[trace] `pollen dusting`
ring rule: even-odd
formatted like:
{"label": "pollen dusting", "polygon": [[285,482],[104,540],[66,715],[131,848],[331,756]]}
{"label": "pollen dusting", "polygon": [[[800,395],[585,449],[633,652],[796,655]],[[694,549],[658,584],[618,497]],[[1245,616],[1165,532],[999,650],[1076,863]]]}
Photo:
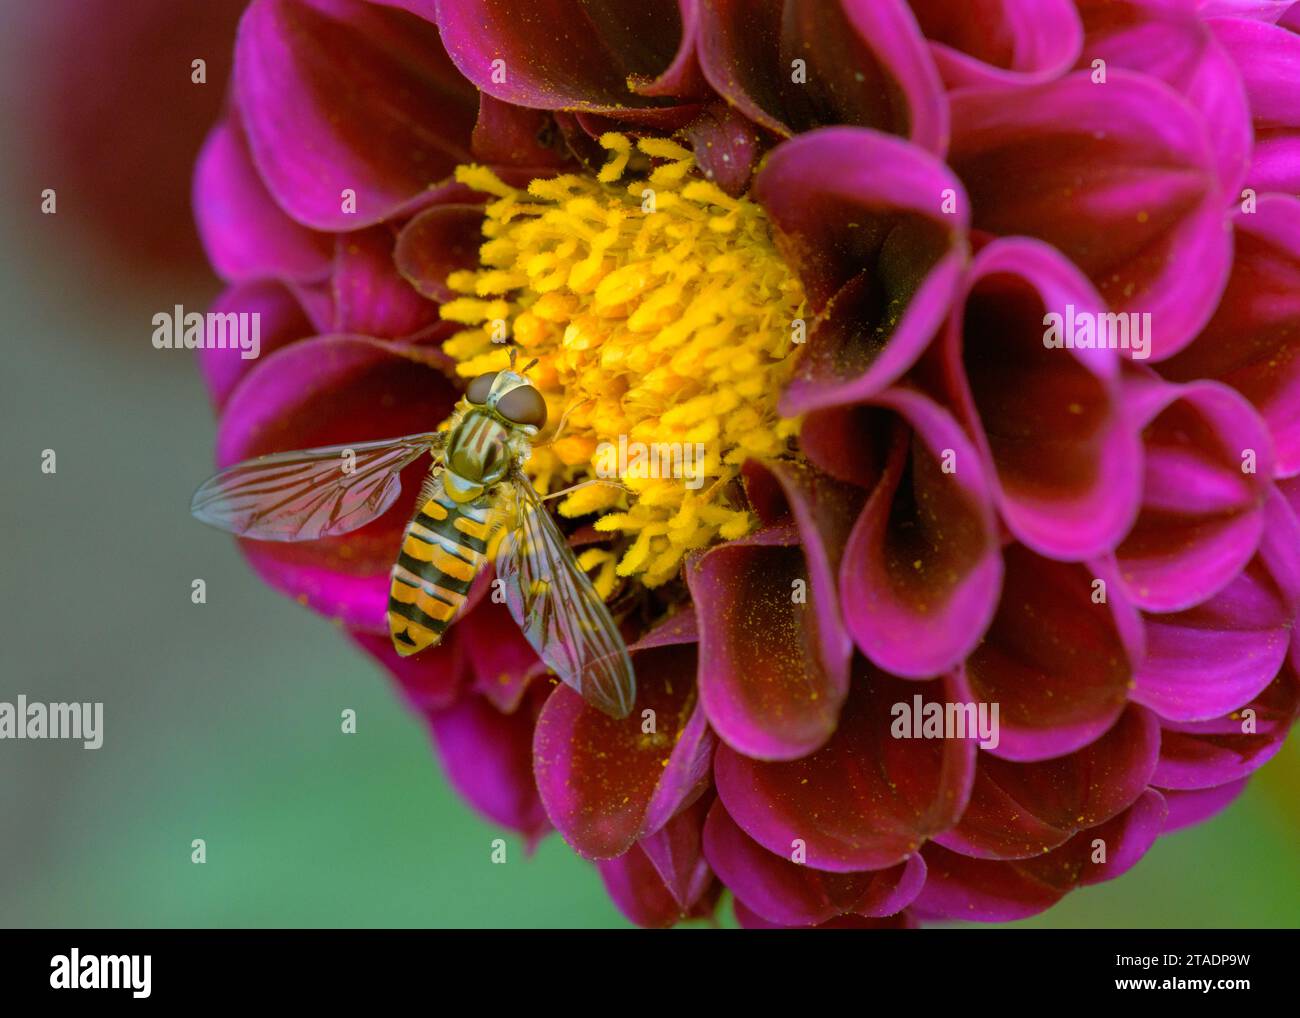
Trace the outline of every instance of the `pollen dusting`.
{"label": "pollen dusting", "polygon": [[536,449],[527,467],[540,491],[550,491],[596,476],[617,477],[627,488],[593,484],[567,497],[558,508],[565,517],[599,513],[595,528],[619,536],[614,550],[588,549],[579,561],[607,597],[620,577],[635,577],[652,587],[673,578],[688,551],[749,533],[756,522],[744,507],[730,503],[728,485],[746,459],[780,456],[797,433],[797,421],[780,418],[775,405],[795,359],[794,322],[805,315],[802,285],[775,250],[769,222],[757,203],[729,195],[696,174],[692,152],[665,138],[629,139],[612,132],[599,140],[611,157],[596,177],[572,174],[532,181],[525,191],[505,184],[484,166],[459,166],[456,180],[497,198],[486,206],[479,269],[453,273],[447,285],[461,296],[441,306],[443,318],[467,325],[444,346],[466,377],[507,367],[506,336],[538,363],[528,374],[546,397],[551,422],[569,414],[556,443]]}

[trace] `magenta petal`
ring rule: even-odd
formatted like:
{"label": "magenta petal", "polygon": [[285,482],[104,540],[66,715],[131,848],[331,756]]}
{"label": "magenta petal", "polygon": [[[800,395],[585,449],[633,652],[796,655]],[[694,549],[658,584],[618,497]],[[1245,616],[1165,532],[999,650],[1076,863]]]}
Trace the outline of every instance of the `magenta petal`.
{"label": "magenta petal", "polygon": [[287,285],[302,306],[312,324],[315,334],[327,334],[332,330],[334,319],[334,306],[332,281],[327,278],[315,283],[291,283]]}
{"label": "magenta petal", "polygon": [[[1249,404],[1233,390],[1213,382],[1195,382],[1181,387],[1164,384],[1147,375],[1133,375],[1127,386],[1130,409],[1143,429],[1146,475],[1141,514],[1116,553],[1124,586],[1135,605],[1152,612],[1180,611],[1210,598],[1241,572],[1256,551],[1264,525],[1264,508],[1272,472],[1271,445],[1267,431]],[[1253,449],[1258,464],[1255,473],[1243,472],[1243,452]]]}
{"label": "magenta petal", "polygon": [[[1016,861],[982,860],[960,855],[933,843],[923,849],[928,872],[926,885],[915,903],[918,910],[932,916],[975,921],[1008,921],[1034,915],[1048,908],[1075,887],[1113,879],[1132,867],[1147,851],[1161,832],[1167,811],[1163,797],[1154,790],[1146,790],[1130,808],[1105,823],[1080,832],[1063,845],[1035,858]],[[1095,861],[1103,848],[1106,861]]]}
{"label": "magenta petal", "polygon": [[949,88],[992,81],[1032,83],[1060,76],[1074,64],[1083,42],[1083,26],[1070,0],[982,0],[957,7],[947,0],[909,0],[910,5],[931,45],[936,64]]}
{"label": "magenta petal", "polygon": [[1164,375],[1182,381],[1211,377],[1234,387],[1256,406],[1269,428],[1275,448],[1277,475],[1287,477],[1300,474],[1300,200],[1282,195],[1262,195],[1254,213],[1238,212],[1235,221],[1235,258],[1228,286],[1212,320],[1193,344],[1159,369]]}
{"label": "magenta petal", "polygon": [[914,428],[910,435],[900,422],[895,425],[891,450],[879,483],[872,492],[850,535],[839,574],[845,622],[860,650],[878,666],[901,676],[926,678],[955,668],[980,641],[997,605],[1002,575],[1002,560],[991,496],[981,460],[958,426],[941,407],[915,391],[899,388],[881,395],[875,402],[898,412]]}
{"label": "magenta petal", "polygon": [[222,408],[237,385],[258,363],[261,358],[288,344],[313,335],[316,330],[293,292],[281,283],[265,280],[232,286],[218,297],[210,309],[210,314],[255,314],[259,316],[258,330],[260,350],[257,358],[245,358],[245,351],[236,346],[223,348],[204,347],[198,351],[199,364],[213,401],[218,409]]}
{"label": "magenta petal", "polygon": [[969,804],[956,828],[936,836],[933,841],[960,854],[989,859],[1022,859],[1037,856],[1064,843],[1079,830],[1097,826],[1128,807],[1148,788],[1161,748],[1161,731],[1154,714],[1132,704],[1106,734],[1086,747],[1054,759],[1032,763],[1009,762],[987,753],[979,753],[976,779]]}
{"label": "magenta petal", "polygon": [[1132,697],[1173,722],[1215,719],[1249,702],[1269,685],[1277,674],[1288,651],[1295,614],[1294,600],[1268,569],[1261,554],[1241,574],[1207,602],[1177,614],[1147,616],[1148,654],[1145,662],[1135,675]]}
{"label": "magenta petal", "polygon": [[648,5],[628,0],[611,0],[597,5],[573,0],[535,0],[524,6],[502,0],[438,0],[437,17],[443,41],[458,70],[480,90],[500,100],[524,107],[622,112],[625,108],[655,106],[659,101],[642,98],[633,87],[641,89],[672,70],[678,74],[659,83],[669,92],[672,85],[690,87],[684,62],[690,59],[689,50],[682,54],[683,24],[677,4]]}
{"label": "magenta petal", "polygon": [[[1088,861],[1079,879],[1080,886],[1096,885],[1117,878],[1137,864],[1150,848],[1158,836],[1168,830],[1166,822],[1170,811],[1166,793],[1150,787],[1127,811],[1100,827],[1078,833],[1066,847],[1073,847],[1076,858],[1087,855]],[[1092,862],[1092,853],[1096,852],[1098,839],[1105,843],[1106,862],[1097,863]]]}
{"label": "magenta petal", "polygon": [[1271,24],[1285,22],[1289,13],[1294,14],[1295,0],[1199,0],[1198,7],[1202,17],[1230,16],[1256,19]]}
{"label": "magenta petal", "polygon": [[382,226],[338,236],[333,283],[335,297],[336,331],[396,339],[409,336],[439,320],[437,306],[417,292],[398,272],[394,262],[394,235],[389,227]]}
{"label": "magenta petal", "polygon": [[265,277],[288,280],[317,280],[328,274],[333,241],[293,221],[280,209],[267,190],[253,164],[242,128],[234,117],[215,125],[204,145],[195,168],[193,203],[197,224],[207,255],[218,275],[229,281],[244,281]]}
{"label": "magenta petal", "polygon": [[1069,308],[1093,312],[1104,306],[1087,279],[1053,248],[1028,238],[1008,238],[989,243],[973,261],[959,303],[954,309],[940,350],[947,382],[967,427],[996,469],[996,491],[1003,520],[1021,542],[1047,557],[1080,560],[1115,548],[1137,513],[1141,479],[1140,447],[1135,427],[1125,413],[1118,378],[1119,361],[1115,351],[1047,348],[1044,339],[1047,314],[1069,321]]}
{"label": "magenta petal", "polygon": [[1199,824],[1225,810],[1245,789],[1248,779],[1244,777],[1238,780],[1212,788],[1197,790],[1160,790],[1168,805],[1168,814],[1162,833],[1168,833]]}
{"label": "magenta petal", "polygon": [[851,647],[833,611],[832,571],[819,544],[801,550],[798,532],[786,527],[766,529],[743,539],[715,547],[687,566],[687,575],[700,624],[700,699],[711,726],[721,739],[739,751],[761,759],[789,759],[806,755],[821,746],[833,732],[848,683],[848,665]]}
{"label": "magenta petal", "polygon": [[458,792],[489,819],[519,832],[533,844],[548,828],[547,819],[532,778],[531,744],[536,713],[536,705],[505,715],[480,696],[468,695],[450,708],[431,714],[430,722],[440,757],[449,779]]}
{"label": "magenta petal", "polygon": [[[1049,759],[1084,747],[1107,731],[1124,710],[1135,665],[1141,658],[1141,631],[1136,612],[1117,586],[1085,567],[1043,559],[1017,544],[1006,549],[1002,599],[986,637],[966,663],[966,675],[977,700],[1000,704],[1000,744],[988,751],[1009,761],[1032,761]],[[1106,590],[1104,603],[1093,600],[1097,590]]]}
{"label": "magenta petal", "polygon": [[976,743],[968,739],[898,739],[890,735],[893,703],[911,704],[914,695],[938,702],[957,698],[957,688],[944,679],[925,684],[890,677],[859,658],[837,731],[822,749],[800,760],[759,762],[721,743],[714,758],[714,777],[720,797],[729,815],[755,842],[784,859],[802,845],[808,866],[837,873],[886,869],[906,860],[928,838],[954,825],[964,808],[973,778]]}
{"label": "magenta petal", "polygon": [[[810,330],[809,343],[782,401],[782,411],[791,415],[869,398],[895,380],[916,361],[945,318],[966,256],[965,235],[970,210],[962,187],[944,164],[915,146],[872,130],[842,127],[821,129],[778,145],[756,178],[753,192],[779,229],[778,241],[791,264],[798,269],[817,319]],[[952,213],[942,211],[946,198],[952,202]]]}
{"label": "magenta petal", "polygon": [[[477,114],[477,94],[448,61],[434,26],[410,14],[357,0],[254,0],[243,17],[236,46],[235,83],[254,159],[272,195],[294,219],[321,230],[348,231],[386,219],[414,201],[427,187],[450,176],[456,164],[470,161],[469,139]],[[355,194],[355,212],[346,211],[346,190]]]}
{"label": "magenta petal", "polygon": [[1245,89],[1235,64],[1211,31],[1204,11],[1195,11],[1195,5],[1137,0],[1087,0],[1080,4],[1088,39],[1079,67],[1091,67],[1093,60],[1104,59],[1108,67],[1125,68],[1157,77],[1188,98],[1205,120],[1218,167],[1223,193],[1229,201],[1238,196],[1251,156],[1251,117]]}
{"label": "magenta petal", "polygon": [[1151,314],[1151,359],[1164,360],[1188,344],[1213,313],[1231,266],[1231,237],[1223,230],[1222,187],[1203,119],[1189,103],[1154,78],[1111,68],[1105,85],[1094,84],[1087,72],[1072,74],[1049,84],[1013,89],[1004,86],[961,89],[952,96],[954,133],[949,160],[970,193],[976,229],[997,235],[1025,234],[1051,243],[1083,270],[1115,311]]}
{"label": "magenta petal", "polygon": [[[458,395],[432,351],[406,348],[364,337],[334,335],[295,342],[268,357],[238,385],[224,410],[217,438],[217,462],[220,467],[268,453],[389,438],[432,430],[447,416]],[[402,472],[402,495],[381,517],[356,531],[339,537],[301,543],[242,541],[240,546],[264,581],[318,611],[363,631],[384,633],[390,571],[421,483],[432,461],[422,458]]]}
{"label": "magenta petal", "polygon": [[740,902],[770,922],[784,926],[814,926],[844,914],[857,913],[873,918],[897,914],[915,899],[925,882],[925,866],[918,853],[896,867],[859,873],[827,873],[770,853],[748,837],[727,813],[721,802],[714,802],[704,829],[704,850],[711,866]]}
{"label": "magenta petal", "polygon": [[1270,192],[1300,192],[1300,139],[1300,132],[1278,131],[1263,131],[1256,136],[1252,162],[1249,173],[1249,182],[1259,193]]}
{"label": "magenta petal", "polygon": [[[699,5],[699,57],[702,70],[714,89],[747,117],[771,131],[787,136],[825,124],[839,123],[871,128],[903,136],[931,152],[942,153],[947,143],[948,113],[939,78],[912,14],[901,0],[844,0],[791,4],[775,0],[715,0]],[[796,59],[803,59],[806,81],[798,81]]]}
{"label": "magenta petal", "polygon": [[1219,786],[1246,776],[1259,768],[1278,752],[1300,712],[1300,682],[1293,665],[1284,665],[1272,683],[1250,703],[1219,719],[1196,722],[1164,722],[1159,763],[1152,780],[1163,789],[1198,789]]}
{"label": "magenta petal", "polygon": [[1295,609],[1300,609],[1300,516],[1283,491],[1275,486],[1269,493],[1265,506],[1265,531],[1259,546],[1260,557],[1277,584],[1283,598]]}
{"label": "magenta petal", "polygon": [[[1207,23],[1218,42],[1235,64],[1243,82],[1257,138],[1266,138],[1274,148],[1283,140],[1293,146],[1300,143],[1300,35],[1283,27],[1252,20],[1233,18],[1217,18]],[[1257,188],[1272,184],[1276,190],[1292,193],[1300,192],[1300,172],[1293,172],[1278,180],[1279,165],[1275,151],[1269,151],[1264,165],[1251,167],[1245,182]]]}

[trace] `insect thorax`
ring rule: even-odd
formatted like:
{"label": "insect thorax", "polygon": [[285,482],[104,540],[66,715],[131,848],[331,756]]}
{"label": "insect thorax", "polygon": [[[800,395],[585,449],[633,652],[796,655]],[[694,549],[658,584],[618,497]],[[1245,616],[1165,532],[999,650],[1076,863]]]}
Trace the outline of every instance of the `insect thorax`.
{"label": "insect thorax", "polygon": [[528,440],[520,429],[511,427],[489,412],[471,408],[456,423],[449,438],[444,462],[455,478],[448,477],[450,494],[472,497],[478,493],[470,490],[486,488],[504,479],[518,456],[526,449]]}

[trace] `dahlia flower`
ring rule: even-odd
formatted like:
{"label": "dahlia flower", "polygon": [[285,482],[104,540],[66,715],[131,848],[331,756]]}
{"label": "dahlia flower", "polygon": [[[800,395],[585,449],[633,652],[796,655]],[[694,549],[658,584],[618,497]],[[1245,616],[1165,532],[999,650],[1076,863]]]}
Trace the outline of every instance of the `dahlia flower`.
{"label": "dahlia flower", "polygon": [[[356,534],[300,545],[242,542],[261,579],[343,626],[427,721],[451,782],[484,815],[534,841],[554,829],[598,870],[622,912],[649,927],[713,913],[725,889],[745,926],[906,926],[937,919],[1010,920],[1043,911],[1075,888],[1119,877],[1163,834],[1219,813],[1278,749],[1300,710],[1294,628],[1300,581],[1300,4],[1259,0],[990,0],[974,8],[932,0],[681,0],[677,3],[475,0],[252,0],[238,29],[231,100],[196,166],[194,206],[211,262],[228,285],[220,309],[262,313],[262,358],[206,349],[201,363],[220,417],[216,461],[426,431],[448,416],[469,377],[506,366],[507,344],[538,362],[530,375],[565,428],[527,464],[542,492],[614,474],[623,485],[586,485],[553,505],[594,584],[622,625],[639,681],[634,714],[615,721],[552,679],[482,579],[438,648],[399,659],[383,624],[389,571],[425,465],[414,466],[396,506]],[[1071,316],[1131,315],[1148,344],[1048,343],[1045,325],[1068,308]],[[619,442],[699,447],[698,477],[648,476],[618,463]],[[897,720],[915,703],[928,718],[994,707],[995,737],[939,729],[923,738]]]}

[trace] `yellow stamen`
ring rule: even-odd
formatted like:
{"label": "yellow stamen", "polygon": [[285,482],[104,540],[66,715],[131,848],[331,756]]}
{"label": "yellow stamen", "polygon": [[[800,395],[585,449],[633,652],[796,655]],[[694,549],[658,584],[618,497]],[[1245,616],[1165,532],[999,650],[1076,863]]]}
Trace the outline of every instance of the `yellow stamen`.
{"label": "yellow stamen", "polygon": [[[692,152],[671,140],[606,134],[598,140],[611,156],[597,177],[572,174],[533,181],[525,191],[508,186],[483,166],[459,166],[456,179],[497,199],[486,205],[480,270],[453,273],[447,285],[461,296],[441,306],[443,318],[468,325],[443,346],[466,377],[507,367],[506,348],[492,336],[505,334],[538,363],[529,377],[544,392],[553,422],[571,408],[562,438],[535,450],[527,468],[542,492],[596,476],[617,477],[625,487],[591,484],[560,502],[562,516],[602,513],[594,527],[619,538],[614,549],[586,548],[578,559],[604,597],[613,592],[617,575],[655,586],[675,576],[687,552],[748,533],[756,522],[746,509],[729,501],[729,484],[745,459],[780,456],[797,433],[799,423],[779,417],[776,402],[793,369],[795,324],[804,317],[804,290],[774,247],[769,222],[760,207],[745,197],[733,198],[696,174]],[[638,467],[636,450],[649,453]]]}

